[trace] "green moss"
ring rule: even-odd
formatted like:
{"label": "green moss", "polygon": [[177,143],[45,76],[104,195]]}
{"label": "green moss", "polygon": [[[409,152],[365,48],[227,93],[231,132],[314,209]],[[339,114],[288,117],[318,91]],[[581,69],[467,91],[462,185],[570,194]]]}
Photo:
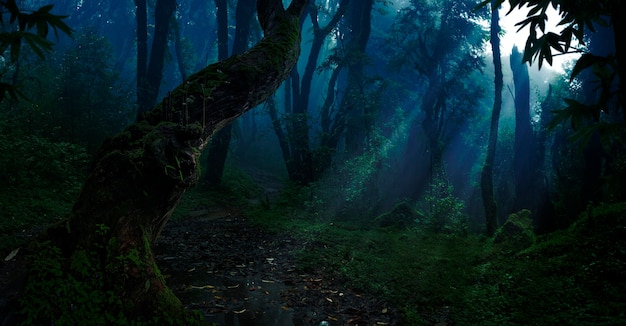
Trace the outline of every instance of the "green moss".
{"label": "green moss", "polygon": [[[132,249],[122,256],[111,257],[118,249],[118,242],[114,237],[106,241],[109,229],[101,224],[97,236],[101,236],[101,241],[94,240],[94,247],[89,250],[79,247],[69,259],[65,259],[61,250],[49,242],[36,243],[31,249],[29,277],[21,304],[20,318],[23,325],[46,324],[72,325],[201,325],[201,316],[194,312],[186,310],[172,292],[164,286],[164,278],[150,257],[150,247],[148,239],[144,237],[143,247]],[[124,290],[124,282],[133,281],[125,278],[127,270],[136,270],[138,279],[157,280],[153,283],[146,282],[146,295],[157,295],[149,307],[134,307],[133,299],[126,296]],[[107,266],[102,266],[105,261],[109,262]],[[159,287],[151,289],[152,285]]]}

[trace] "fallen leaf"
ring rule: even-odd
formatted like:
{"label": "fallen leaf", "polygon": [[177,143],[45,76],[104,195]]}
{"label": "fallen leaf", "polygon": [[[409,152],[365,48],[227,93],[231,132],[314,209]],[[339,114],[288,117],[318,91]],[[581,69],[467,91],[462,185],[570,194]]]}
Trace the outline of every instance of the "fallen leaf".
{"label": "fallen leaf", "polygon": [[330,298],[325,298],[326,300],[327,301],[332,303],[334,301]]}
{"label": "fallen leaf", "polygon": [[211,285],[197,286],[191,285],[190,284],[189,289],[213,289],[216,287]]}
{"label": "fallen leaf", "polygon": [[229,289],[234,289],[239,287],[240,286],[239,282],[238,284],[229,286],[226,287]]}
{"label": "fallen leaf", "polygon": [[232,311],[236,314],[241,314],[247,311],[246,310],[244,307],[244,309],[237,311]]}
{"label": "fallen leaf", "polygon": [[382,311],[383,314],[385,314],[389,311],[388,310],[387,308],[383,308]]}
{"label": "fallen leaf", "polygon": [[7,256],[6,256],[4,260],[5,262],[8,261],[12,260],[17,254],[19,252],[20,248],[18,248],[14,250]]}

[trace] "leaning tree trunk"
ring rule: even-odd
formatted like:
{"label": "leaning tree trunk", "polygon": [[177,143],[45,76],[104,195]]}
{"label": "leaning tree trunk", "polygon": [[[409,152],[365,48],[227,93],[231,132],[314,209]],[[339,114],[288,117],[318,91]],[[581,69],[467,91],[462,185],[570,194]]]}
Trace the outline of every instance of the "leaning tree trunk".
{"label": "leaning tree trunk", "polygon": [[[86,257],[85,253],[99,253],[93,265],[98,265],[97,276],[102,278],[102,286],[111,297],[120,299],[121,314],[142,320],[164,323],[180,323],[181,304],[166,286],[155,263],[151,248],[187,188],[193,186],[198,180],[198,159],[209,140],[221,127],[268,98],[288,75],[297,61],[300,51],[299,17],[308,0],[294,0],[286,11],[280,0],[257,0],[258,14],[265,36],[257,45],[246,52],[211,65],[193,75],[156,106],[123,132],[105,142],[96,157],[88,177],[68,219],[47,231],[46,238],[61,249],[66,261],[61,265],[70,268],[77,266],[75,259]],[[96,275],[73,275],[74,278],[92,278]],[[48,324],[55,316],[42,316]],[[37,279],[30,278],[26,287]],[[31,293],[34,297],[43,293]],[[152,321],[160,317],[164,320]]]}

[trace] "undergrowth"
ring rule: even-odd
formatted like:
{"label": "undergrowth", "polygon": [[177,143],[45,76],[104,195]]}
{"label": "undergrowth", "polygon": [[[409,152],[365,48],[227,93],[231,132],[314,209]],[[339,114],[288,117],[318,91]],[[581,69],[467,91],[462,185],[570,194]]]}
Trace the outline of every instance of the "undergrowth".
{"label": "undergrowth", "polygon": [[[522,251],[514,251],[506,243],[494,244],[492,239],[477,235],[449,234],[436,233],[426,228],[407,228],[403,229],[364,227],[368,223],[355,223],[347,221],[334,221],[306,211],[306,205],[284,203],[269,210],[258,208],[248,212],[249,218],[258,225],[277,232],[288,232],[305,244],[297,253],[299,268],[305,271],[322,270],[346,280],[347,285],[388,301],[401,309],[406,325],[429,325],[441,322],[444,311],[449,311],[449,318],[457,325],[609,325],[626,324],[626,244],[622,241],[626,236],[626,204],[602,205],[587,212],[571,228],[539,237],[534,245]],[[286,197],[299,198],[293,192]]]}
{"label": "undergrowth", "polygon": [[20,237],[16,236],[55,222],[66,216],[69,212],[77,196],[84,177],[89,158],[84,148],[78,145],[62,142],[57,142],[35,135],[24,136],[11,131],[5,124],[0,124],[0,152],[11,154],[0,156],[0,254],[12,250],[17,244],[22,242]]}

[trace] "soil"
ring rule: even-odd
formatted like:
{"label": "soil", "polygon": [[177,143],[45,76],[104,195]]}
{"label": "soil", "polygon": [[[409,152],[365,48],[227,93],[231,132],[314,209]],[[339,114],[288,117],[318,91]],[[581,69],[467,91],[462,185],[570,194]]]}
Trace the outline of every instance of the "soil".
{"label": "soil", "polygon": [[154,249],[157,262],[166,278],[167,284],[188,308],[200,310],[204,314],[206,322],[222,325],[394,325],[398,323],[397,310],[378,298],[369,296],[347,287],[336,271],[330,271],[322,266],[317,270],[304,272],[297,267],[294,255],[297,251],[316,243],[304,243],[284,234],[274,234],[253,226],[240,214],[214,208],[201,210],[196,217],[168,223]]}

